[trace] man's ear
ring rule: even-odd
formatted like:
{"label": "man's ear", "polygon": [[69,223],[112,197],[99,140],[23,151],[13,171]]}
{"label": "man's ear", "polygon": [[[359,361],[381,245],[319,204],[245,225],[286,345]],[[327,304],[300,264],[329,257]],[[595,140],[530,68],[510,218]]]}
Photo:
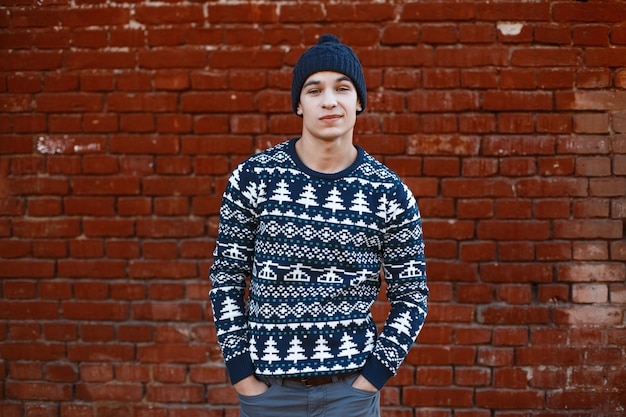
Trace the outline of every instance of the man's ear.
{"label": "man's ear", "polygon": [[363,110],[362,103],[361,105],[360,99],[357,99],[357,111],[360,112]]}
{"label": "man's ear", "polygon": [[296,110],[296,114],[300,116],[304,113],[303,112],[300,104],[299,103]]}

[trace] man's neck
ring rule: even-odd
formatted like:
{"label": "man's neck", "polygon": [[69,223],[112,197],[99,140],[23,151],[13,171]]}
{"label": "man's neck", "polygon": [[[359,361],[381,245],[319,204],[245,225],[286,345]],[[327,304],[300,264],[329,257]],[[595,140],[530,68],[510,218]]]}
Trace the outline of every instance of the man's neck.
{"label": "man's neck", "polygon": [[338,138],[334,140],[325,140],[309,137],[303,135],[295,144],[296,153],[302,162],[309,168],[315,171],[323,173],[331,174],[339,172],[349,167],[356,160],[358,153],[351,140],[347,139]]}

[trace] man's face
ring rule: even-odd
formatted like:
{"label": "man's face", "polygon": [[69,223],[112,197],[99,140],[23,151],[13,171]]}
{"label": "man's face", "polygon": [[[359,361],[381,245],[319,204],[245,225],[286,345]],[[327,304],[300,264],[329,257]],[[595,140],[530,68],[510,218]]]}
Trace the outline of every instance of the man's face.
{"label": "man's face", "polygon": [[297,109],[298,114],[303,117],[303,134],[310,134],[319,139],[330,140],[341,137],[347,138],[351,140],[357,112],[362,109],[355,87],[349,77],[337,72],[324,71],[312,74],[305,82],[300,95],[300,102]]}

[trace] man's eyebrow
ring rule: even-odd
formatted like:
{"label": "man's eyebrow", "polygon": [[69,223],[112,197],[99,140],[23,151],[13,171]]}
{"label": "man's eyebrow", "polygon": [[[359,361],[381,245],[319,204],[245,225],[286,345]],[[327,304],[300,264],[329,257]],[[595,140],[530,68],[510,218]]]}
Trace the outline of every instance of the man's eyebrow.
{"label": "man's eyebrow", "polygon": [[[317,85],[321,84],[321,81],[320,80],[312,79],[304,84],[303,87],[304,88],[305,88],[311,85]],[[347,81],[352,82],[352,80],[347,76],[341,76],[334,81],[337,83]]]}
{"label": "man's eyebrow", "polygon": [[321,81],[313,79],[307,82],[303,85],[303,88],[305,88],[311,85],[317,85],[321,84]]}

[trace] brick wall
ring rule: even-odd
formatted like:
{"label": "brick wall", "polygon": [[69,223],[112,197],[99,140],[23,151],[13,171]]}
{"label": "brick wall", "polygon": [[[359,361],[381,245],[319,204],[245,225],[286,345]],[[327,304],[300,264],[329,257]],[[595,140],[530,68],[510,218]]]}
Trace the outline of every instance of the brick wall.
{"label": "brick wall", "polygon": [[[220,199],[229,171],[246,156],[299,133],[300,120],[290,113],[290,69],[301,52],[322,32],[334,32],[358,52],[366,69],[369,108],[358,120],[358,143],[402,175],[419,199],[423,215],[431,296],[429,322],[399,373],[382,392],[384,417],[500,417],[619,416],[626,405],[626,238],[626,3],[619,1],[326,1],[205,1],[133,2],[90,0],[3,0],[0,12],[0,412],[3,417],[236,417],[236,395],[228,383],[218,347],[207,297],[210,265]],[[375,305],[376,319],[383,320],[387,307]]]}

